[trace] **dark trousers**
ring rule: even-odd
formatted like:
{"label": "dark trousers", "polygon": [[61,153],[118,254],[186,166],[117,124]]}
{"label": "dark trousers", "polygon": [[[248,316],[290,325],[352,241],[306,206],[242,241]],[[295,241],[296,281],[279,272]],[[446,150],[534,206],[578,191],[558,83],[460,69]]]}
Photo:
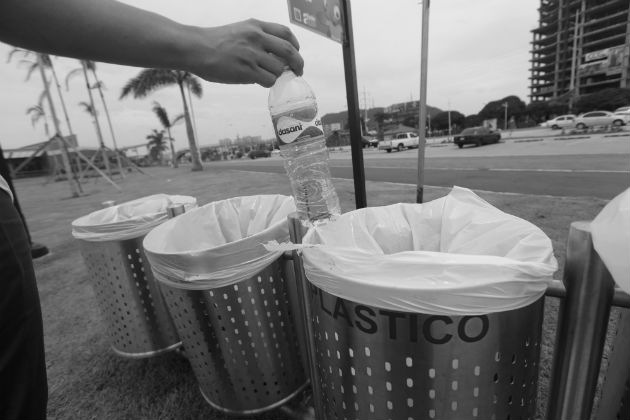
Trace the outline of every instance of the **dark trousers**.
{"label": "dark trousers", "polygon": [[0,176],[2,176],[8,184],[14,198],[14,204],[22,221],[24,226],[30,244],[32,242],[26,221],[22,212],[15,189],[13,184],[10,170],[8,164],[4,158],[2,147],[0,145]]}
{"label": "dark trousers", "polygon": [[29,243],[23,222],[8,194],[0,189],[0,420],[19,419],[45,419],[48,394],[44,348],[42,317]]}

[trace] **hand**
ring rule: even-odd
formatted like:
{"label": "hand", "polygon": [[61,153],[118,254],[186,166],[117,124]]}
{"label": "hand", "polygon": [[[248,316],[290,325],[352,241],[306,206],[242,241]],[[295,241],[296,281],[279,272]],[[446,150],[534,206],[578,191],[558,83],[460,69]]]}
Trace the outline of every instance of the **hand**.
{"label": "hand", "polygon": [[191,51],[192,58],[191,71],[203,78],[212,82],[240,84],[255,83],[270,88],[287,64],[298,75],[302,74],[304,62],[298,51],[299,44],[296,38],[287,27],[277,24],[250,19],[245,21],[214,28],[201,29],[201,42],[195,45],[195,50]]}

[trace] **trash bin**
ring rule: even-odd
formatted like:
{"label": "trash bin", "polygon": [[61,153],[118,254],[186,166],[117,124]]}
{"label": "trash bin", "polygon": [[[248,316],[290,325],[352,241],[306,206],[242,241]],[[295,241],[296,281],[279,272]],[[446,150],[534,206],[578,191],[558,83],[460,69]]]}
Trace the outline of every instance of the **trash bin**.
{"label": "trash bin", "polygon": [[166,209],[170,204],[181,203],[190,209],[197,205],[194,197],[158,194],[116,205],[91,213],[72,222],[72,234],[81,244],[81,252],[94,288],[97,303],[105,320],[113,351],[120,356],[135,358],[149,357],[179,347],[181,343],[163,300],[158,284],[154,279],[142,246],[142,239],[151,229],[167,220]]}
{"label": "trash bin", "polygon": [[513,419],[534,417],[543,310],[543,293],[557,267],[550,241],[542,231],[525,221],[499,211],[468,190],[456,188],[447,197],[424,204],[405,204],[357,210],[343,215],[333,222],[312,227],[303,238],[303,264],[310,287],[312,323],[314,331],[315,363],[323,401],[324,419]]}
{"label": "trash bin", "polygon": [[160,282],[167,303],[204,398],[214,408],[232,414],[253,414],[269,410],[283,404],[298,394],[307,383],[301,359],[295,320],[281,252],[269,252],[262,245],[270,241],[288,241],[287,215],[295,210],[293,199],[282,195],[260,195],[234,198],[211,203],[179,216],[153,230],[144,240],[144,247],[156,279]]}

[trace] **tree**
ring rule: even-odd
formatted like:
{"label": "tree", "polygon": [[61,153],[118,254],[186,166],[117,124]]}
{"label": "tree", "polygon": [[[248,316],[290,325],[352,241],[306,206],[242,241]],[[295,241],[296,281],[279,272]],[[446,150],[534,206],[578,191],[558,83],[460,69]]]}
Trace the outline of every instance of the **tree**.
{"label": "tree", "polygon": [[41,119],[43,119],[46,138],[50,138],[49,128],[48,124],[47,117],[44,107],[45,92],[42,92],[38,101],[38,104],[30,107],[26,110],[26,114],[31,116],[31,122],[33,126]]}
{"label": "tree", "polygon": [[168,134],[168,137],[170,144],[172,159],[174,168],[178,168],[177,159],[175,153],[173,142],[174,140],[171,134],[171,128],[180,121],[185,118],[185,114],[180,114],[171,121],[165,108],[160,105],[157,101],[153,101],[153,111]]}
{"label": "tree", "polygon": [[[438,130],[448,130],[449,118],[449,111],[442,111],[432,118],[432,128]],[[450,111],[450,118],[451,126],[463,126],[466,117],[458,111]]]}
{"label": "tree", "polygon": [[469,115],[465,117],[464,124],[465,127],[474,127],[481,126],[483,123],[483,118],[477,114],[472,114],[474,115]]}
{"label": "tree", "polygon": [[165,131],[163,130],[159,130],[153,129],[151,134],[150,134],[145,137],[150,141],[146,144],[149,149],[149,153],[153,161],[161,161],[163,151],[167,149],[165,135],[164,137]]}
{"label": "tree", "polygon": [[630,88],[606,88],[594,93],[580,96],[575,104],[576,113],[581,113],[596,110],[602,110],[613,111],[617,108],[629,105],[630,103]]}
{"label": "tree", "polygon": [[[44,93],[49,106],[55,131],[55,136],[60,146],[62,159],[64,167],[70,187],[72,197],[78,197],[81,190],[81,186],[74,176],[75,174],[70,165],[70,161],[68,155],[65,141],[63,139],[59,122],[50,91],[49,81],[46,76],[44,63],[46,59],[44,54],[34,53],[36,58],[36,66],[31,65],[27,78],[27,80],[34,69],[38,69],[41,77],[44,89]],[[11,57],[15,50],[10,52],[9,57],[10,62]]]}
{"label": "tree", "polygon": [[92,117],[101,151],[103,153],[105,166],[108,173],[111,177],[111,169],[109,163],[109,158],[106,150],[102,133],[91,89],[88,73],[86,61],[80,59],[81,67],[82,68],[73,70],[66,76],[66,87],[68,87],[68,82],[71,77],[79,72],[81,72],[84,76],[86,87],[88,93],[89,103],[81,102],[85,109]]}
{"label": "tree", "polygon": [[8,61],[10,61],[13,55],[20,53],[26,58],[30,58],[35,56],[35,60],[24,59],[20,61],[20,64],[25,64],[29,66],[26,79],[28,81],[34,71],[38,70],[39,62],[45,70],[49,69],[51,72],[58,96],[61,104],[69,134],[72,135],[73,131],[70,121],[69,116],[58,78],[50,55],[46,54],[36,53],[31,51],[15,48],[9,52]]}
{"label": "tree", "polygon": [[508,121],[512,116],[516,120],[518,120],[526,114],[526,103],[516,96],[512,95],[499,100],[492,101],[485,105],[483,109],[478,114],[483,120],[496,118],[498,121],[498,126],[502,128],[505,124],[505,108],[504,104],[507,104],[507,117]]}
{"label": "tree", "polygon": [[141,71],[138,75],[127,82],[121,91],[120,100],[131,93],[136,99],[145,97],[154,91],[165,86],[177,85],[179,88],[184,108],[184,115],[189,145],[192,157],[192,171],[198,171],[203,170],[197,145],[195,139],[188,105],[185,93],[185,88],[190,88],[191,93],[198,97],[202,97],[202,88],[199,79],[190,73],[176,70],[158,69],[146,69]]}

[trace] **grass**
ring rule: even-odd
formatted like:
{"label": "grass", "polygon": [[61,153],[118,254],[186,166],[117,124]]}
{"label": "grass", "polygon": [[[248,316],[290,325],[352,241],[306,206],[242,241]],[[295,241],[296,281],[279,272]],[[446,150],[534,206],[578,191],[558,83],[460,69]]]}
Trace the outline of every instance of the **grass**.
{"label": "grass", "polygon": [[[191,195],[197,197],[199,205],[231,197],[271,193],[290,195],[290,187],[284,175],[221,170],[216,167],[193,173],[187,168],[149,168],[146,175],[134,173],[117,180],[123,189],[120,193],[101,179],[90,180],[83,185],[86,195],[71,199],[68,185],[64,182],[46,184],[43,178],[17,180],[16,187],[33,239],[51,248],[51,255],[34,261],[43,311],[49,388],[48,416],[52,419],[221,419],[226,417],[210,408],[198,392],[196,381],[186,359],[172,353],[145,360],[130,360],[117,357],[111,352],[103,323],[79,248],[80,243],[72,238],[70,225],[73,220],[101,208],[104,200],[115,200],[119,203],[156,193]],[[592,219],[605,204],[604,200],[589,198],[561,198],[478,192],[482,197],[500,209],[530,221],[540,227],[551,239],[561,267],[564,261],[565,243],[571,221]],[[547,299],[540,368],[538,417],[542,418],[545,409],[558,305],[557,299]],[[415,186],[367,182],[368,205],[375,206],[415,201]],[[336,179],[335,183],[344,212],[354,209],[353,181]],[[425,191],[425,202],[448,194],[448,189],[427,187]],[[281,419],[285,416],[277,410],[255,419]],[[562,278],[559,271],[555,277]]]}

